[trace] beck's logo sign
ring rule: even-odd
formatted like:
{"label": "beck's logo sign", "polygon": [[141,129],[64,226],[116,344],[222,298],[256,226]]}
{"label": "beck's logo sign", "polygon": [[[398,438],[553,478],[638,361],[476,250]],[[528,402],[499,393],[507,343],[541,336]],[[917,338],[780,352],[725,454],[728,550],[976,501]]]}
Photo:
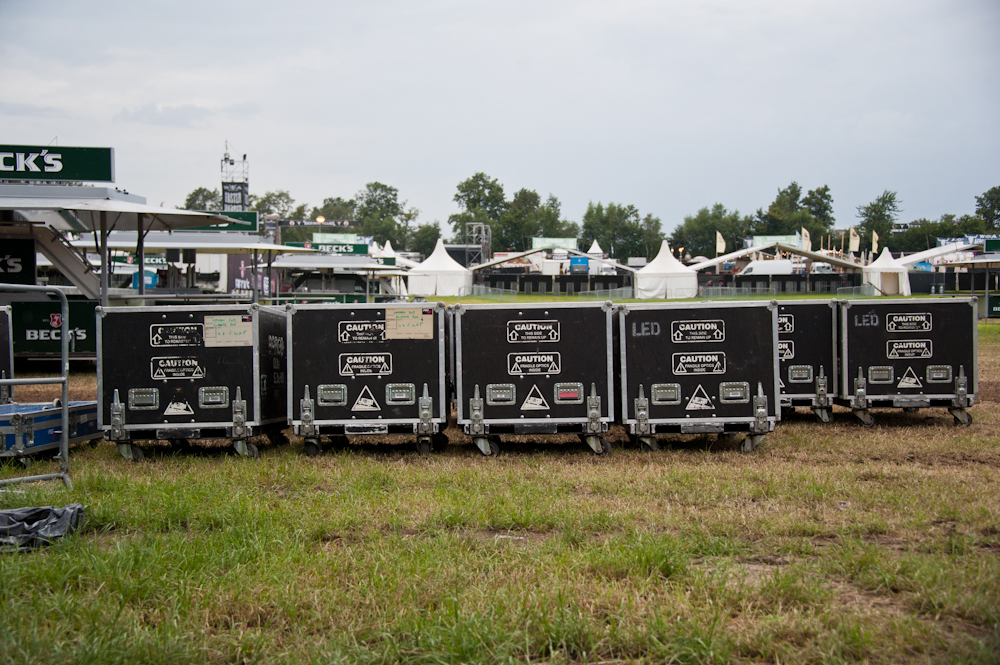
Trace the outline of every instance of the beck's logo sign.
{"label": "beck's logo sign", "polygon": [[[33,172],[58,173],[63,170],[62,154],[57,152],[51,152],[47,149],[43,149],[39,152],[0,152],[0,172],[16,172],[20,173]],[[41,159],[41,164],[37,163]]]}
{"label": "beck's logo sign", "polygon": [[51,313],[49,317],[49,323],[51,327],[56,328],[61,327],[61,313]]}

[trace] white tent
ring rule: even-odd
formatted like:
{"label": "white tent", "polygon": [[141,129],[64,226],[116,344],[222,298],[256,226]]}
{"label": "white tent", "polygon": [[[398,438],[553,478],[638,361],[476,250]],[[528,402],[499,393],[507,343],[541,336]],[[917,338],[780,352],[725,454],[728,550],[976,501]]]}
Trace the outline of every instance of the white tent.
{"label": "white tent", "polygon": [[[397,275],[392,278],[391,285],[394,292],[399,295],[408,295],[408,292],[406,283],[401,275]],[[400,257],[398,257],[393,249],[389,240],[387,239],[384,244],[384,246],[380,251],[381,258],[394,258],[396,264],[400,264]]]}
{"label": "white tent", "polygon": [[433,254],[408,272],[409,285],[408,289],[410,294],[425,296],[455,296],[468,295],[471,291],[473,278],[472,272],[462,266],[449,256],[444,246],[443,240],[439,238]]}
{"label": "white tent", "polygon": [[907,268],[894,260],[887,247],[877,259],[863,268],[863,281],[867,284],[872,284],[881,295],[896,295],[909,296],[911,293]]}
{"label": "white tent", "polygon": [[595,254],[603,256],[604,252],[598,243],[596,239],[595,239],[592,244],[588,252],[586,253],[593,255]]}
{"label": "white tent", "polygon": [[691,298],[697,295],[698,286],[697,273],[689,267],[685,266],[673,256],[667,241],[663,240],[660,250],[656,258],[635,274],[635,297],[640,299],[659,298]]}

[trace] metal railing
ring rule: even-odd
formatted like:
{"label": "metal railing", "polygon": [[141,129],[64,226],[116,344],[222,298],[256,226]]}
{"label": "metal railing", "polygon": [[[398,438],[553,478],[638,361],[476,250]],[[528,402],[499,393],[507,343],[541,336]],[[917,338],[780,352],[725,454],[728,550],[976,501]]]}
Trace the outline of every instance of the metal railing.
{"label": "metal railing", "polygon": [[875,297],[877,294],[874,285],[870,284],[864,284],[866,285],[851,287],[839,287],[837,290],[837,296],[856,297]]}
{"label": "metal railing", "polygon": [[701,293],[702,300],[748,300],[750,297],[750,289],[745,287],[705,287]]}
{"label": "metal railing", "polygon": [[629,286],[613,289],[604,289],[578,292],[577,297],[580,300],[609,300],[613,301],[631,299],[634,297],[633,292],[633,288]]}
{"label": "metal railing", "polygon": [[29,293],[33,292],[54,293],[59,297],[61,309],[60,331],[61,351],[61,377],[16,378],[0,379],[0,386],[58,384],[62,384],[60,440],[60,473],[55,473],[4,479],[0,479],[0,486],[56,479],[61,479],[68,488],[73,489],[69,473],[68,449],[69,433],[69,404],[68,387],[69,365],[69,310],[67,296],[58,287],[5,284],[0,284],[0,291],[23,292]]}
{"label": "metal railing", "polygon": [[481,284],[477,284],[472,287],[471,297],[483,298],[500,302],[517,302],[518,291],[516,290],[489,287]]}

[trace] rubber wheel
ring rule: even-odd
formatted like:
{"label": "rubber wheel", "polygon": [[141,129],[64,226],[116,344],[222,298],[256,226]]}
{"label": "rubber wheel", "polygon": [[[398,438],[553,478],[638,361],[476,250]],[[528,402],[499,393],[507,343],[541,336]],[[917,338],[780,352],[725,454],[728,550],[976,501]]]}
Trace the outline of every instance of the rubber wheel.
{"label": "rubber wheel", "polygon": [[612,444],[606,438],[600,438],[600,443],[602,450],[602,455],[609,455],[612,451]]}
{"label": "rubber wheel", "polygon": [[641,452],[648,453],[654,452],[653,448],[644,442],[640,441],[639,446]]}
{"label": "rubber wheel", "polygon": [[141,447],[131,443],[130,449],[131,447],[132,461],[138,463],[145,461],[145,454]]}
{"label": "rubber wheel", "polygon": [[498,443],[494,440],[490,440],[489,445],[491,453],[490,457],[495,457],[499,456],[500,452],[500,447]]}
{"label": "rubber wheel", "polygon": [[429,438],[419,437],[416,444],[418,454],[422,456],[428,456],[431,452],[431,442]]}
{"label": "rubber wheel", "polygon": [[321,454],[321,449],[319,445],[312,441],[307,441],[304,445],[304,452],[307,457],[316,457]]}
{"label": "rubber wheel", "polygon": [[247,456],[252,459],[256,460],[260,458],[260,453],[258,447],[254,443],[248,442],[246,443],[247,450]]}
{"label": "rubber wheel", "polygon": [[963,425],[967,427],[971,427],[973,420],[972,414],[966,414],[967,422],[963,422],[962,420],[957,417],[953,417],[955,426],[959,426]]}

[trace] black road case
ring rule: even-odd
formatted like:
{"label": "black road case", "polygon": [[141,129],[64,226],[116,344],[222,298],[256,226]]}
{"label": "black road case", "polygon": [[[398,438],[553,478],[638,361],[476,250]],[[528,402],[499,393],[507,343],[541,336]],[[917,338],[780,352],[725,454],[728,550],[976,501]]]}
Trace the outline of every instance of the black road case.
{"label": "black road case", "polygon": [[836,365],[837,351],[837,300],[802,300],[798,301],[779,301],[778,306],[778,350],[780,374],[779,379],[780,399],[782,407],[806,406],[811,408],[821,422],[827,423],[831,421],[831,410],[838,386]]}
{"label": "black road case", "polygon": [[972,418],[965,409],[972,406],[978,394],[978,338],[976,298],[928,298],[924,299],[883,299],[844,301],[840,303],[840,384],[837,402],[852,409],[866,427],[874,424],[869,408],[890,407],[912,410],[929,407],[946,407],[959,424],[971,425]]}
{"label": "black road case", "polygon": [[452,311],[455,349],[455,387],[458,422],[484,455],[495,455],[499,450],[499,434],[552,434],[577,431],[595,454],[610,452],[610,444],[601,437],[614,419],[612,355],[612,303],[573,303],[455,305]]}
{"label": "black road case", "polygon": [[715,433],[733,438],[739,432],[749,433],[743,444],[743,450],[753,450],[780,418],[777,346],[777,305],[774,301],[737,303],[650,303],[619,305],[617,309],[618,325],[620,408],[623,423],[644,449],[657,449],[655,433]]}
{"label": "black road case", "polygon": [[141,459],[143,451],[131,442],[137,439],[160,439],[174,442],[203,438],[230,438],[238,454],[257,457],[257,449],[247,438],[259,434],[269,434],[274,441],[284,440],[280,432],[287,426],[286,399],[286,311],[282,308],[269,308],[254,304],[99,308],[97,325],[99,425],[127,459]]}
{"label": "black road case", "polygon": [[[0,310],[0,378],[9,379],[14,378],[13,369],[13,342],[11,310],[11,306],[2,306]],[[13,399],[13,386],[0,386],[0,404],[5,404]]]}
{"label": "black road case", "polygon": [[445,307],[442,303],[424,304],[341,304],[288,305],[288,337],[291,347],[288,357],[288,373],[291,389],[288,394],[287,410],[296,433],[306,438],[305,452],[311,456],[319,453],[322,434],[336,438],[358,434],[382,434],[412,432],[417,435],[418,452],[429,453],[435,435],[441,436],[447,420]]}

